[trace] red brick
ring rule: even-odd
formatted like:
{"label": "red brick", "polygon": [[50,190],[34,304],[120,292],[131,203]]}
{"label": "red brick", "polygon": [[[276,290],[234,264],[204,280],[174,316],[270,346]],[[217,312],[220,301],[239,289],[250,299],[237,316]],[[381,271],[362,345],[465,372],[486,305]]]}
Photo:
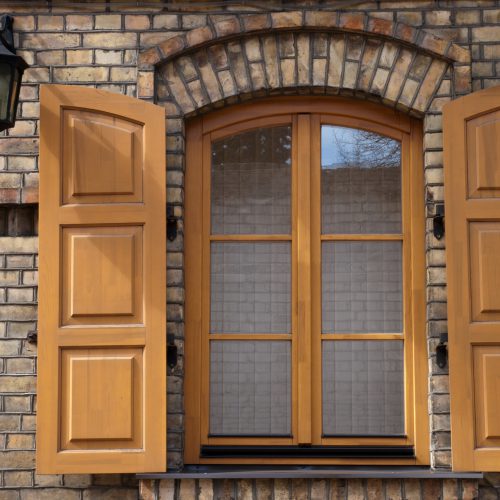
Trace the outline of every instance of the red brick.
{"label": "red brick", "polygon": [[271,22],[270,17],[266,14],[257,14],[255,15],[247,15],[243,16],[243,22],[244,30],[248,32],[249,31],[256,31],[268,29],[271,27]]}
{"label": "red brick", "polygon": [[394,23],[390,21],[384,19],[374,18],[370,18],[368,22],[368,31],[379,34],[386,35],[391,35],[393,31],[394,27]]}
{"label": "red brick", "polygon": [[217,22],[214,27],[218,37],[223,37],[238,34],[241,32],[241,27],[238,18],[231,18],[229,19]]}
{"label": "red brick", "polygon": [[285,28],[302,27],[302,12],[277,12],[271,14],[273,28]]}
{"label": "red brick", "polygon": [[186,38],[183,36],[176,36],[176,37],[169,39],[159,45],[160,52],[161,52],[164,58],[170,57],[179,52],[186,47]]}
{"label": "red brick", "polygon": [[0,188],[0,203],[18,203],[20,200],[20,190],[15,188],[14,189],[10,188]]}
{"label": "red brick", "polygon": [[152,66],[159,62],[161,59],[160,53],[156,47],[152,48],[140,53],[138,57],[138,63],[139,67]]}
{"label": "red brick", "polygon": [[343,13],[340,17],[340,21],[339,26],[342,28],[356,30],[363,30],[366,16],[362,13]]}
{"label": "red brick", "polygon": [[209,26],[205,26],[192,30],[186,34],[187,46],[191,47],[202,44],[208,42],[214,38],[213,33]]}

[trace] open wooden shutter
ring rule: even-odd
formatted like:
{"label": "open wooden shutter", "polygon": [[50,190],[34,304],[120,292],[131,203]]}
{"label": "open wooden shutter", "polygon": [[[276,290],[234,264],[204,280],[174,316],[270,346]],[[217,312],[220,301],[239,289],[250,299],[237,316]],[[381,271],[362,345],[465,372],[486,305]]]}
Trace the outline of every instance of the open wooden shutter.
{"label": "open wooden shutter", "polygon": [[40,161],[40,242],[37,467],[38,473],[103,473],[161,471],[166,470],[166,327],[165,116],[162,108],[128,97],[88,88],[46,84],[41,90]]}
{"label": "open wooden shutter", "polygon": [[477,92],[454,101],[444,108],[444,138],[448,307],[452,441],[453,466],[455,470],[497,471],[500,467],[500,87]]}

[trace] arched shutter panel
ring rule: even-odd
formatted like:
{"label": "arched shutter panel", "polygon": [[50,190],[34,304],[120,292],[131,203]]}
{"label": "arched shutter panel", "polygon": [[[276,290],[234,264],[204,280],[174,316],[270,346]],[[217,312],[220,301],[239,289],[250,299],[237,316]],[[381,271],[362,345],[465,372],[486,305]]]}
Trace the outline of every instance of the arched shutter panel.
{"label": "arched shutter panel", "polygon": [[93,89],[59,85],[46,85],[41,88],[40,148],[40,245],[37,458],[37,472],[42,473],[111,473],[164,471],[166,467],[166,325],[165,117],[163,108],[128,97]]}
{"label": "arched shutter panel", "polygon": [[500,463],[500,87],[477,92],[449,103],[444,109],[444,143],[448,301],[452,449],[453,469],[458,470],[497,471]]}

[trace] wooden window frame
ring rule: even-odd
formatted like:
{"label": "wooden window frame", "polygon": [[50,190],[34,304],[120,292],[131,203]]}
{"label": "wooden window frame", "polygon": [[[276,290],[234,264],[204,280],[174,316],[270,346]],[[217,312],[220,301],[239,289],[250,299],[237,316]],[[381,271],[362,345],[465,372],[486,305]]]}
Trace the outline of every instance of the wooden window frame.
{"label": "wooden window frame", "polygon": [[[425,334],[425,227],[422,143],[422,126],[419,120],[374,103],[339,97],[318,97],[273,98],[234,106],[189,120],[186,125],[185,240],[186,315],[185,322],[185,394],[186,428],[184,463],[189,464],[328,464],[427,465],[429,461],[429,445],[427,405],[427,350]],[[263,438],[208,437],[209,384],[208,379],[209,263],[210,241],[225,240],[224,236],[210,237],[210,150],[212,140],[262,126],[280,125],[292,123],[292,236],[242,235],[231,240],[257,241],[264,240],[292,241],[292,264],[297,271],[292,276],[292,334],[282,336],[292,342],[292,438],[272,437],[264,439],[266,445],[371,445],[375,446],[412,445],[416,451],[412,458],[200,458],[200,445],[263,445]],[[321,240],[403,240],[403,263],[405,366],[405,417],[406,438],[367,437],[327,438],[321,436],[321,342],[318,335],[323,339],[355,338],[361,340],[359,335],[321,334]],[[355,235],[321,236],[321,203],[311,204],[311,192],[320,188],[320,127],[323,123],[363,129],[402,141],[402,234],[397,237],[384,235]],[[363,334],[363,340],[404,338],[397,334]],[[275,339],[281,335],[238,334],[237,339]],[[298,163],[310,166],[298,173]],[[222,339],[234,336],[216,335]]]}

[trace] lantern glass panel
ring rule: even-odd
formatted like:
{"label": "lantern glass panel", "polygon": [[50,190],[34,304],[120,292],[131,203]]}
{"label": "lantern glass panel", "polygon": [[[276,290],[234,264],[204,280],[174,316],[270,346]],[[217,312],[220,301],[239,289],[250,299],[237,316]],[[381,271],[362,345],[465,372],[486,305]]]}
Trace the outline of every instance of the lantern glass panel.
{"label": "lantern glass panel", "polygon": [[15,68],[13,72],[13,78],[11,86],[10,102],[9,117],[9,121],[14,121],[15,119],[16,108],[16,104],[20,79],[19,70],[18,68]]}
{"label": "lantern glass panel", "polygon": [[11,65],[6,63],[0,63],[0,120],[4,121],[9,118],[8,114],[10,110],[10,104],[9,100],[11,80]]}

